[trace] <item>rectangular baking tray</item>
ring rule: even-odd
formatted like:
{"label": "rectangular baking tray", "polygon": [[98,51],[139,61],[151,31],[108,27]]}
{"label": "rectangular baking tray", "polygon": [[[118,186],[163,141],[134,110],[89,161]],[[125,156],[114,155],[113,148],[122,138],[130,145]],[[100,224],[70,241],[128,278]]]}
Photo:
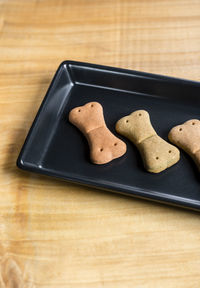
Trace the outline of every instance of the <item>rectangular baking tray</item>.
{"label": "rectangular baking tray", "polygon": [[[73,182],[124,194],[143,198],[192,209],[200,210],[200,179],[198,169],[188,155],[181,151],[181,159],[176,165],[158,174],[152,174],[145,171],[139,153],[133,144],[115,132],[115,124],[118,119],[138,109],[144,109],[149,112],[152,124],[159,135],[166,140],[169,131],[172,127],[190,119],[199,118],[200,112],[200,83],[192,81],[122,69],[72,61],[64,61],[59,67],[55,75],[33,123],[17,160],[17,166],[22,169],[64,179]],[[96,165],[91,163],[89,157],[89,147],[86,140],[79,130],[68,121],[68,115],[71,109],[91,101],[97,101],[103,105],[105,120],[109,129],[116,135],[127,143],[127,154],[104,165]]]}

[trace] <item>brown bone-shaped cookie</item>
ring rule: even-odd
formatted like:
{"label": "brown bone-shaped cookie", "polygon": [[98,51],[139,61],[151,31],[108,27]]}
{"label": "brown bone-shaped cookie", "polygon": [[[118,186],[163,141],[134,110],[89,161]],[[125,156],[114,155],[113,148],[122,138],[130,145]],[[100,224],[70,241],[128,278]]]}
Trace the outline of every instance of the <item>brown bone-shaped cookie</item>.
{"label": "brown bone-shaped cookie", "polygon": [[180,157],[180,153],[178,149],[174,146],[170,144],[158,136],[151,124],[148,112],[144,110],[139,110],[134,112],[129,115],[122,118],[116,123],[116,131],[122,135],[126,137],[134,143],[140,152],[145,167],[149,172],[158,173],[173,165],[178,161]]}
{"label": "brown bone-shaped cookie", "polygon": [[90,148],[90,157],[92,162],[96,164],[103,164],[107,163],[116,158],[120,157],[125,154],[126,150],[126,144],[121,140],[111,133],[111,132],[107,127],[104,119],[102,106],[97,102],[90,102],[83,106],[77,107],[71,110],[69,114],[69,121],[77,127],[84,134],[88,141]]}
{"label": "brown bone-shaped cookie", "polygon": [[196,119],[192,119],[187,121],[181,125],[176,126],[169,131],[168,137],[170,141],[171,142],[181,148],[192,157],[199,169],[200,171],[200,121]]}

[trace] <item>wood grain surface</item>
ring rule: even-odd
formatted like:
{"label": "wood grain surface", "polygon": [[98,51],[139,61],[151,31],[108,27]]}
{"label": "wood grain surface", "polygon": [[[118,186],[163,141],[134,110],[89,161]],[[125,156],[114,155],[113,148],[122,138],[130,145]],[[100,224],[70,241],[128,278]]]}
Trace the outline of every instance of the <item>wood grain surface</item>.
{"label": "wood grain surface", "polygon": [[0,288],[34,287],[111,288],[173,288],[200,288],[200,214],[196,213],[117,195],[66,183],[21,171],[16,168],[15,162],[26,135],[58,65],[66,59],[83,61],[168,75],[196,80],[200,80],[200,0],[38,0],[0,0],[0,185]]}

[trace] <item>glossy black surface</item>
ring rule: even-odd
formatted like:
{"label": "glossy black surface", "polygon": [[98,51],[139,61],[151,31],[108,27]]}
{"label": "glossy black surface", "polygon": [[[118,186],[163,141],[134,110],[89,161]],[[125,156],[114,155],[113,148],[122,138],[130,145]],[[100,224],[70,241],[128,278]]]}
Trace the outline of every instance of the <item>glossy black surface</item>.
{"label": "glossy black surface", "polygon": [[[18,168],[65,179],[71,181],[126,194],[178,205],[184,207],[200,210],[200,175],[194,163],[185,153],[181,151],[181,160],[174,166],[158,174],[152,174],[145,171],[139,154],[135,147],[127,140],[117,134],[114,129],[115,124],[118,119],[138,109],[145,109],[150,113],[151,121],[158,134],[166,140],[168,132],[172,127],[192,118],[199,119],[200,111],[200,83],[145,73],[91,64],[69,61],[65,61],[59,67],[36,117],[17,161]],[[91,163],[89,159],[89,148],[86,140],[77,128],[68,122],[68,114],[71,109],[77,106],[83,105],[90,101],[98,101],[104,108],[104,114],[107,125],[111,131],[127,143],[127,154],[105,165],[96,165]]]}

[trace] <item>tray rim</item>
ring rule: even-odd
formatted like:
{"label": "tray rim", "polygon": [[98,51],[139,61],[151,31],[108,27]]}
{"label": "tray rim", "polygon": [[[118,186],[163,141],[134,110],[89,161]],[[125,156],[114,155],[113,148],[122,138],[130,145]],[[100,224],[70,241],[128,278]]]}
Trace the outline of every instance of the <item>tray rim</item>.
{"label": "tray rim", "polygon": [[152,78],[162,80],[166,80],[182,82],[186,82],[186,83],[195,85],[200,86],[200,81],[194,80],[178,77],[165,75],[157,73],[153,73],[142,71],[135,70],[117,67],[104,65],[97,64],[93,63],[85,62],[70,60],[64,60],[59,66],[56,72],[64,65],[74,65],[88,67],[93,68],[97,68],[100,70],[104,70],[120,72],[123,74],[137,75],[140,76],[149,76]]}

